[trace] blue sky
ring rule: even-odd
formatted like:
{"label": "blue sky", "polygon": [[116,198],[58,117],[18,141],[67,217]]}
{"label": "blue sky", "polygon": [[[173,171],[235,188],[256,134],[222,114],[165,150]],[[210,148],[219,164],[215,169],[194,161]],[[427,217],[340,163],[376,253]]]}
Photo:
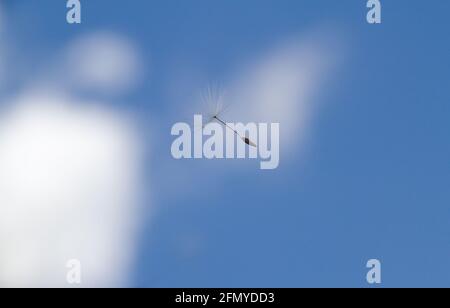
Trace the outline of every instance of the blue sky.
{"label": "blue sky", "polygon": [[[119,1],[94,0],[82,1],[82,25],[66,25],[64,1],[41,1],[5,1],[10,23],[8,35],[21,55],[21,61],[17,65],[31,72],[47,65],[56,50],[77,36],[100,30],[114,31],[133,41],[141,51],[145,75],[136,87],[125,94],[107,99],[114,108],[138,113],[143,120],[142,133],[158,141],[146,159],[150,198],[144,202],[146,220],[139,237],[138,254],[129,286],[151,287],[368,287],[365,277],[367,260],[375,258],[382,262],[382,287],[449,286],[450,268],[450,206],[450,144],[448,136],[450,129],[450,42],[448,38],[450,4],[445,1],[382,1],[382,25],[369,25],[366,21],[366,1],[286,1],[251,0],[239,1],[135,1],[126,5]],[[191,95],[203,84],[215,79],[227,84],[249,60],[280,42],[293,37],[301,39],[316,29],[330,29],[340,40],[338,67],[319,91],[322,104],[311,125],[306,154],[295,153],[284,160],[282,144],[280,168],[266,173],[244,162],[176,161],[170,157],[170,128],[174,122],[182,120],[189,103],[177,98]],[[28,76],[9,76],[8,91],[15,92],[27,78],[39,78],[30,72]],[[237,172],[222,172],[233,164],[243,169]],[[184,181],[177,181],[179,167],[186,171]]]}

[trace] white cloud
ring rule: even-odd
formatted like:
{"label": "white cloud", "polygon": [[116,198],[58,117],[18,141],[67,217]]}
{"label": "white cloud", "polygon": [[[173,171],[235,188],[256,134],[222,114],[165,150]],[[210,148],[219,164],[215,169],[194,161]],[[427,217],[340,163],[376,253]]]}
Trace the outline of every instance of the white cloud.
{"label": "white cloud", "polygon": [[233,105],[229,113],[235,120],[247,122],[280,122],[280,137],[282,150],[294,149],[301,145],[309,132],[312,116],[318,104],[317,95],[326,91],[324,87],[327,77],[332,74],[334,65],[340,53],[339,46],[336,39],[328,35],[315,32],[305,39],[293,39],[278,45],[254,60],[251,64],[237,73],[237,77],[232,87],[229,99]]}
{"label": "white cloud", "polygon": [[[324,100],[329,98],[329,84],[336,80],[340,62],[346,56],[340,31],[331,31],[327,28],[322,28],[303,36],[298,36],[272,44],[266,51],[255,52],[254,57],[248,61],[244,61],[232,74],[230,83],[211,87],[212,90],[224,94],[223,99],[225,112],[220,115],[227,122],[276,122],[280,123],[280,167],[289,161],[303,159],[308,139],[313,137],[313,123]],[[259,170],[259,160],[248,160],[248,169],[243,167],[243,162],[215,162],[212,173],[210,164],[176,164],[177,177],[164,181],[171,184],[165,187],[163,194],[180,201],[188,195],[197,193],[206,189],[213,194],[221,191],[225,187],[221,183],[222,176],[234,175],[238,173]],[[202,101],[200,96],[186,99],[191,103],[179,107],[173,118],[193,124],[192,113],[202,113],[206,118],[216,111],[216,103],[209,104]],[[187,86],[196,87],[205,86],[199,80],[192,86],[193,80],[187,80],[184,87],[178,86],[175,92],[185,94]],[[169,160],[163,164],[164,170],[173,168],[173,161]],[[177,194],[173,194],[173,185],[179,187]]]}
{"label": "white cloud", "polygon": [[133,257],[136,221],[139,214],[138,199],[140,180],[139,169],[139,146],[132,128],[124,118],[100,107],[95,108],[62,96],[30,94],[11,103],[9,110],[0,116],[0,286],[66,286],[66,261],[75,258],[81,261],[83,286],[113,286],[125,283]]}
{"label": "white cloud", "polygon": [[135,85],[139,78],[140,71],[141,67],[139,54],[136,47],[130,41],[123,37],[109,32],[96,32],[81,37],[69,45],[65,59],[65,71],[62,73],[76,86],[83,89],[102,91],[108,93],[115,93],[128,90]]}

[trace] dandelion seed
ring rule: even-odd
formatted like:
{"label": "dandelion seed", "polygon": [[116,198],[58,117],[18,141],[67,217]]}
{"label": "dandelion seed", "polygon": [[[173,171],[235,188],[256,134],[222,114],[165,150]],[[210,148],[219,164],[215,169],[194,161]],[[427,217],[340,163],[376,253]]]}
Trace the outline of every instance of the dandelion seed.
{"label": "dandelion seed", "polygon": [[242,135],[236,130],[231,127],[223,120],[220,117],[232,104],[224,105],[224,91],[220,87],[216,86],[211,86],[206,89],[202,95],[202,101],[205,105],[207,122],[200,128],[202,129],[211,122],[215,121],[222,125],[227,129],[229,129],[245,143],[250,146],[257,147],[257,144],[252,141],[247,137]]}

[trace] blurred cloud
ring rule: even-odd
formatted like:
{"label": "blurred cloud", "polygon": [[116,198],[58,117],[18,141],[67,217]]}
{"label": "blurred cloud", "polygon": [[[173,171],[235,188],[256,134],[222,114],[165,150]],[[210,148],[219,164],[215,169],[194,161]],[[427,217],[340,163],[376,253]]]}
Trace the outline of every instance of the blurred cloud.
{"label": "blurred cloud", "polygon": [[124,284],[133,256],[135,231],[138,213],[139,161],[139,147],[132,128],[124,119],[101,107],[89,107],[69,98],[52,94],[37,94],[29,93],[11,104],[12,108],[0,117],[0,286],[69,286],[66,282],[66,262],[70,259],[79,259],[82,265],[82,286],[114,286]]}
{"label": "blurred cloud", "polygon": [[116,34],[104,31],[99,31],[80,37],[68,46],[66,56],[64,57],[65,69],[62,73],[77,89],[88,90],[105,93],[120,93],[131,89],[139,80],[141,72],[141,66],[139,53],[132,42],[125,38]]}
{"label": "blurred cloud", "polygon": [[276,122],[280,123],[282,150],[291,152],[301,146],[309,133],[312,117],[319,104],[319,95],[325,92],[326,82],[331,76],[342,51],[337,36],[326,32],[316,31],[302,38],[292,38],[275,45],[269,50],[254,58],[250,64],[236,74],[236,78],[232,85],[229,100],[234,106],[230,110],[229,115],[235,120],[246,122]]}
{"label": "blurred cloud", "polygon": [[[143,160],[141,154],[142,148],[133,116],[114,109],[107,101],[94,102],[76,99],[79,90],[116,94],[129,90],[139,81],[141,74],[138,53],[132,42],[118,35],[107,32],[97,32],[79,38],[67,44],[61,52],[64,62],[57,56],[32,78],[29,83],[20,86],[26,90],[3,98],[0,115],[0,287],[43,287],[48,286],[69,287],[66,278],[68,270],[66,262],[75,258],[81,262],[82,286],[122,286],[127,284],[129,276],[133,269],[134,255],[141,213],[140,209],[143,177],[141,173]],[[9,63],[2,46],[10,46],[14,43],[2,36],[0,40],[0,82],[4,78],[8,81],[10,74],[25,73],[12,70],[2,76],[2,63]],[[0,33],[4,32],[2,24],[0,4]],[[54,67],[61,68],[55,76]]]}
{"label": "blurred cloud", "polygon": [[[308,139],[314,137],[313,128],[315,119],[329,97],[329,85],[339,77],[338,72],[341,62],[345,56],[344,40],[339,31],[320,28],[308,32],[304,35],[298,35],[275,42],[266,49],[255,51],[253,57],[236,64],[237,68],[232,71],[229,83],[212,86],[212,90],[223,94],[223,109],[222,117],[225,121],[249,123],[249,122],[280,123],[280,168],[292,161],[301,161],[305,159],[304,151],[307,150]],[[161,167],[164,171],[173,170],[177,175],[162,182],[166,183],[163,195],[178,200],[207,189],[211,194],[222,193],[229,176],[252,172],[259,172],[259,160],[215,161],[213,165],[205,163],[179,164],[174,165],[173,160],[167,160]],[[171,120],[176,121],[176,119],[192,123],[192,114],[197,113],[207,114],[216,112],[216,104],[202,103],[200,95],[189,98],[190,104],[179,106],[181,110],[176,110]],[[202,89],[203,81],[199,80],[194,86],[192,81],[186,80],[186,84],[194,88]],[[179,187],[176,195],[172,193],[172,186]],[[178,85],[179,92],[185,94],[187,91]]]}

